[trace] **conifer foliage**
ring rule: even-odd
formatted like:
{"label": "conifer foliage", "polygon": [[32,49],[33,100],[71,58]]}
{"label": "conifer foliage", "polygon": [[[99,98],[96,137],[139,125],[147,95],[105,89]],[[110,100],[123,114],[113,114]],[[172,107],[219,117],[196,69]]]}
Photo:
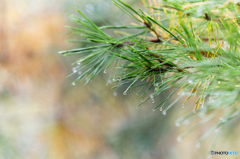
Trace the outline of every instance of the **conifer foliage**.
{"label": "conifer foliage", "polygon": [[[127,89],[122,94],[126,95],[129,89],[138,87],[141,101],[137,107],[149,100],[153,102],[162,92],[171,88],[172,91],[169,96],[160,103],[156,103],[156,107],[152,110],[159,109],[165,116],[169,109],[183,97],[187,98],[183,105],[193,96],[198,97],[193,107],[193,111],[187,115],[176,120],[176,126],[187,120],[196,117],[202,118],[199,123],[179,136],[178,141],[195,129],[207,122],[215,118],[221,119],[196,142],[197,148],[203,140],[216,129],[222,129],[227,122],[235,117],[239,116],[240,78],[240,38],[239,17],[240,5],[237,1],[223,0],[162,0],[159,7],[145,2],[145,8],[141,9],[134,9],[129,5],[120,0],[112,0],[115,5],[132,19],[135,23],[131,25],[123,24],[119,26],[98,26],[85,16],[82,12],[78,10],[81,17],[73,16],[73,21],[81,25],[79,28],[68,27],[76,33],[85,37],[88,45],[87,47],[58,52],[65,56],[71,55],[75,57],[80,57],[73,64],[75,65],[73,75],[82,72],[73,83],[73,86],[79,80],[86,80],[87,83],[98,74],[103,72],[105,73],[110,70],[111,74],[108,81],[112,81],[117,84],[113,88],[121,87],[123,85],[128,85]],[[167,100],[176,93],[178,96],[172,104],[166,106]],[[219,131],[215,138],[219,137],[221,131]]]}

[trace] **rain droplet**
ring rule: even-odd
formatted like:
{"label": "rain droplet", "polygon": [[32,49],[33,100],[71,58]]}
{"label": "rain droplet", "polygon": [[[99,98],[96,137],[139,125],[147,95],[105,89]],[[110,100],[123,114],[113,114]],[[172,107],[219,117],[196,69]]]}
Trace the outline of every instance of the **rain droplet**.
{"label": "rain droplet", "polygon": [[78,74],[81,75],[81,71],[79,71]]}
{"label": "rain droplet", "polygon": [[166,115],[166,111],[161,112],[164,114],[162,115]]}
{"label": "rain droplet", "polygon": [[200,146],[200,143],[197,143],[196,146],[196,148],[200,148],[201,144]]}
{"label": "rain droplet", "polygon": [[125,92],[127,91],[123,92],[123,96],[124,95],[128,94]]}
{"label": "rain droplet", "polygon": [[193,109],[193,113],[196,113],[195,109],[194,111]]}
{"label": "rain droplet", "polygon": [[178,142],[182,142],[182,138],[178,137],[177,140]]}
{"label": "rain droplet", "polygon": [[220,117],[219,120],[224,121],[224,118],[222,117]]}
{"label": "rain droplet", "polygon": [[110,9],[110,5],[106,2],[100,2],[102,3],[98,3],[97,9],[99,13],[104,14],[102,15],[107,15],[105,14],[109,13]]}
{"label": "rain droplet", "polygon": [[208,154],[207,159],[212,159],[212,157],[213,156],[209,155]]}
{"label": "rain droplet", "polygon": [[76,73],[77,72],[76,68],[72,68],[73,73]]}
{"label": "rain droplet", "polygon": [[197,9],[196,16],[199,17],[203,14],[203,10],[202,7],[198,7]]}
{"label": "rain droplet", "polygon": [[72,85],[75,85],[75,82],[73,82]]}
{"label": "rain droplet", "polygon": [[155,111],[155,109],[152,109],[152,111]]}
{"label": "rain droplet", "polygon": [[214,132],[218,132],[218,129],[215,129]]}
{"label": "rain droplet", "polygon": [[178,122],[174,124],[178,127],[180,126],[180,123],[179,124]]}
{"label": "rain droplet", "polygon": [[222,82],[218,81],[218,85],[219,84]]}
{"label": "rain droplet", "polygon": [[87,12],[92,13],[90,12],[94,11],[94,6],[91,4],[87,4],[86,7],[85,7]]}
{"label": "rain droplet", "polygon": [[155,103],[154,99],[153,98],[152,103]]}
{"label": "rain droplet", "polygon": [[189,120],[185,120],[184,123],[186,125],[187,125],[191,122]]}
{"label": "rain droplet", "polygon": [[112,84],[112,81],[110,80],[109,79],[108,84]]}
{"label": "rain droplet", "polygon": [[200,115],[200,118],[205,118],[206,114],[205,116],[205,113],[200,113],[199,117]]}
{"label": "rain droplet", "polygon": [[116,96],[117,96],[117,92],[114,92],[113,95]]}
{"label": "rain droplet", "polygon": [[107,73],[105,69],[103,73],[107,74],[105,73]]}
{"label": "rain droplet", "polygon": [[181,107],[184,108],[184,105]]}
{"label": "rain droplet", "polygon": [[162,111],[162,107],[161,106],[160,111]]}
{"label": "rain droplet", "polygon": [[154,98],[153,95],[150,95],[150,98],[153,99]]}
{"label": "rain droplet", "polygon": [[156,83],[156,87],[160,86],[159,85],[159,83]]}
{"label": "rain droplet", "polygon": [[114,82],[117,80],[113,79],[113,83]]}
{"label": "rain droplet", "polygon": [[190,83],[190,84],[194,82],[191,80],[189,80],[188,83]]}
{"label": "rain droplet", "polygon": [[76,63],[79,65],[82,63],[78,62]]}

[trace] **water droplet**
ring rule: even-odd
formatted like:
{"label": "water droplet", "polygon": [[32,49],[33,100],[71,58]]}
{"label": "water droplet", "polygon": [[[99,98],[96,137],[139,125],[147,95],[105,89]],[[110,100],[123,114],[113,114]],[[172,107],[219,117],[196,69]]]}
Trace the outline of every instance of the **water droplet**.
{"label": "water droplet", "polygon": [[127,91],[123,92],[123,96],[124,95],[128,94],[125,92]]}
{"label": "water droplet", "polygon": [[193,110],[193,113],[196,113],[196,110]]}
{"label": "water droplet", "polygon": [[117,92],[114,92],[113,95],[116,96],[117,96]]}
{"label": "water droplet", "polygon": [[214,103],[216,101],[210,97],[209,101],[210,103]]}
{"label": "water droplet", "polygon": [[162,115],[166,115],[166,111],[161,112],[164,114]]}
{"label": "water droplet", "polygon": [[79,71],[78,74],[81,75],[81,71]]}
{"label": "water droplet", "polygon": [[186,125],[187,125],[191,122],[189,120],[185,120],[184,123]]}
{"label": "water droplet", "polygon": [[196,16],[199,17],[203,14],[203,10],[202,7],[198,7],[197,9]]}
{"label": "water droplet", "polygon": [[155,109],[152,109],[152,111],[155,111]]}
{"label": "water droplet", "polygon": [[103,14],[104,15],[108,14],[110,10],[110,4],[107,2],[102,2],[98,3],[97,9],[100,14],[101,12],[101,16]]}
{"label": "water droplet", "polygon": [[178,142],[182,142],[182,138],[178,137],[177,140]]}
{"label": "water droplet", "polygon": [[92,13],[93,10],[94,12],[94,6],[91,4],[87,4],[86,7],[85,7],[87,12]]}
{"label": "water droplet", "polygon": [[218,129],[215,129],[214,132],[218,132]]}
{"label": "water droplet", "polygon": [[156,87],[160,86],[159,85],[159,83],[156,83]]}
{"label": "water droplet", "polygon": [[150,95],[150,98],[153,99],[154,98],[153,95]]}
{"label": "water droplet", "polygon": [[73,82],[72,85],[75,85],[75,82]]}
{"label": "water droplet", "polygon": [[108,84],[112,84],[112,81],[110,80],[109,79]]}
{"label": "water droplet", "polygon": [[184,108],[184,105],[181,107]]}
{"label": "water droplet", "polygon": [[222,82],[218,81],[218,85],[219,84]]}
{"label": "water droplet", "polygon": [[174,124],[178,127],[181,125],[179,124],[181,123],[177,122]]}
{"label": "water droplet", "polygon": [[161,106],[160,111],[162,111],[162,107]]}
{"label": "water droplet", "polygon": [[201,144],[200,146],[200,143],[197,143],[196,146],[196,148],[200,148]]}
{"label": "water droplet", "polygon": [[200,118],[205,118],[206,114],[205,116],[205,113],[201,113],[199,114]]}
{"label": "water droplet", "polygon": [[114,82],[117,80],[113,79],[113,83]]}
{"label": "water droplet", "polygon": [[79,65],[82,63],[78,62],[76,63]]}
{"label": "water droplet", "polygon": [[213,156],[209,155],[208,154],[207,159],[212,159],[212,157]]}
{"label": "water droplet", "polygon": [[155,103],[154,99],[153,98],[152,103]]}
{"label": "water droplet", "polygon": [[219,120],[224,121],[224,118],[222,117],[220,117]]}
{"label": "water droplet", "polygon": [[76,68],[72,68],[73,73],[76,73],[77,72]]}
{"label": "water droplet", "polygon": [[191,80],[188,81],[189,85],[190,84],[194,82]]}
{"label": "water droplet", "polygon": [[103,73],[107,74],[105,73],[107,73],[105,69]]}

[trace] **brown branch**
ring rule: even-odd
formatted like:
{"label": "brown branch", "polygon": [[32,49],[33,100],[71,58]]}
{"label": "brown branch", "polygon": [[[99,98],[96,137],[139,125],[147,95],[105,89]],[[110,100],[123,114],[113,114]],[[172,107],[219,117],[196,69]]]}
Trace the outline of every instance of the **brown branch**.
{"label": "brown branch", "polygon": [[207,13],[205,13],[205,19],[207,20],[211,20],[211,19]]}
{"label": "brown branch", "polygon": [[153,32],[154,32],[154,33],[157,37],[157,39],[155,40],[150,41],[153,42],[159,42],[157,43],[163,42],[158,38],[162,37],[162,35],[156,31],[156,30],[152,28],[152,26],[145,21],[144,22],[145,26],[150,30]]}
{"label": "brown branch", "polygon": [[219,22],[220,22],[220,18],[211,18],[206,12],[205,15],[205,19],[209,21],[212,20]]}
{"label": "brown branch", "polygon": [[[158,62],[161,63],[165,62],[166,61],[160,59],[164,57],[161,55],[149,54],[152,56],[156,58],[158,58]],[[166,63],[163,65],[168,67],[169,68],[173,68],[171,69],[175,68],[175,66],[170,64],[171,63]],[[182,69],[178,68],[176,68],[178,72],[184,72]]]}

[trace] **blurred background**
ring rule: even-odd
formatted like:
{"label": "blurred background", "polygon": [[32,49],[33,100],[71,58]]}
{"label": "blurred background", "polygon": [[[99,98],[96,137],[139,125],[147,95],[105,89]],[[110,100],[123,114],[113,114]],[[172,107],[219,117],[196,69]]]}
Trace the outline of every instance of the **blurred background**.
{"label": "blurred background", "polygon": [[[173,158],[198,159],[205,158],[209,154],[207,151],[212,141],[214,134],[197,149],[194,144],[200,136],[209,129],[210,124],[203,127],[190,134],[181,142],[177,142],[177,136],[195,124],[188,121],[179,127],[175,127],[175,120],[192,110],[193,106],[191,102],[182,109],[181,101],[164,116],[160,111],[152,111],[155,105],[149,101],[136,110],[135,106],[140,102],[133,89],[126,96],[122,95],[124,88],[117,90],[110,89],[114,84],[106,86],[108,75],[101,73],[88,84],[78,82],[75,86],[71,85],[75,77],[66,77],[73,72],[71,64],[76,57],[63,57],[56,52],[79,47],[85,44],[67,43],[67,39],[81,38],[80,36],[72,35],[65,25],[75,26],[69,19],[69,15],[73,14],[78,15],[75,8],[79,9],[98,25],[102,25],[107,23],[112,24],[119,21],[125,25],[132,21],[109,0],[23,0],[19,1],[9,0],[0,0],[0,128],[0,159],[7,159],[124,159],[148,159]],[[239,128],[235,127],[237,120],[231,122],[217,143],[215,150],[224,151],[240,151],[237,147],[240,147],[239,140]],[[128,0],[126,1],[134,7],[143,8],[142,1]],[[215,156],[212,158],[230,158],[235,156]],[[168,92],[160,97],[166,97]],[[157,3],[153,0],[152,3]]]}

